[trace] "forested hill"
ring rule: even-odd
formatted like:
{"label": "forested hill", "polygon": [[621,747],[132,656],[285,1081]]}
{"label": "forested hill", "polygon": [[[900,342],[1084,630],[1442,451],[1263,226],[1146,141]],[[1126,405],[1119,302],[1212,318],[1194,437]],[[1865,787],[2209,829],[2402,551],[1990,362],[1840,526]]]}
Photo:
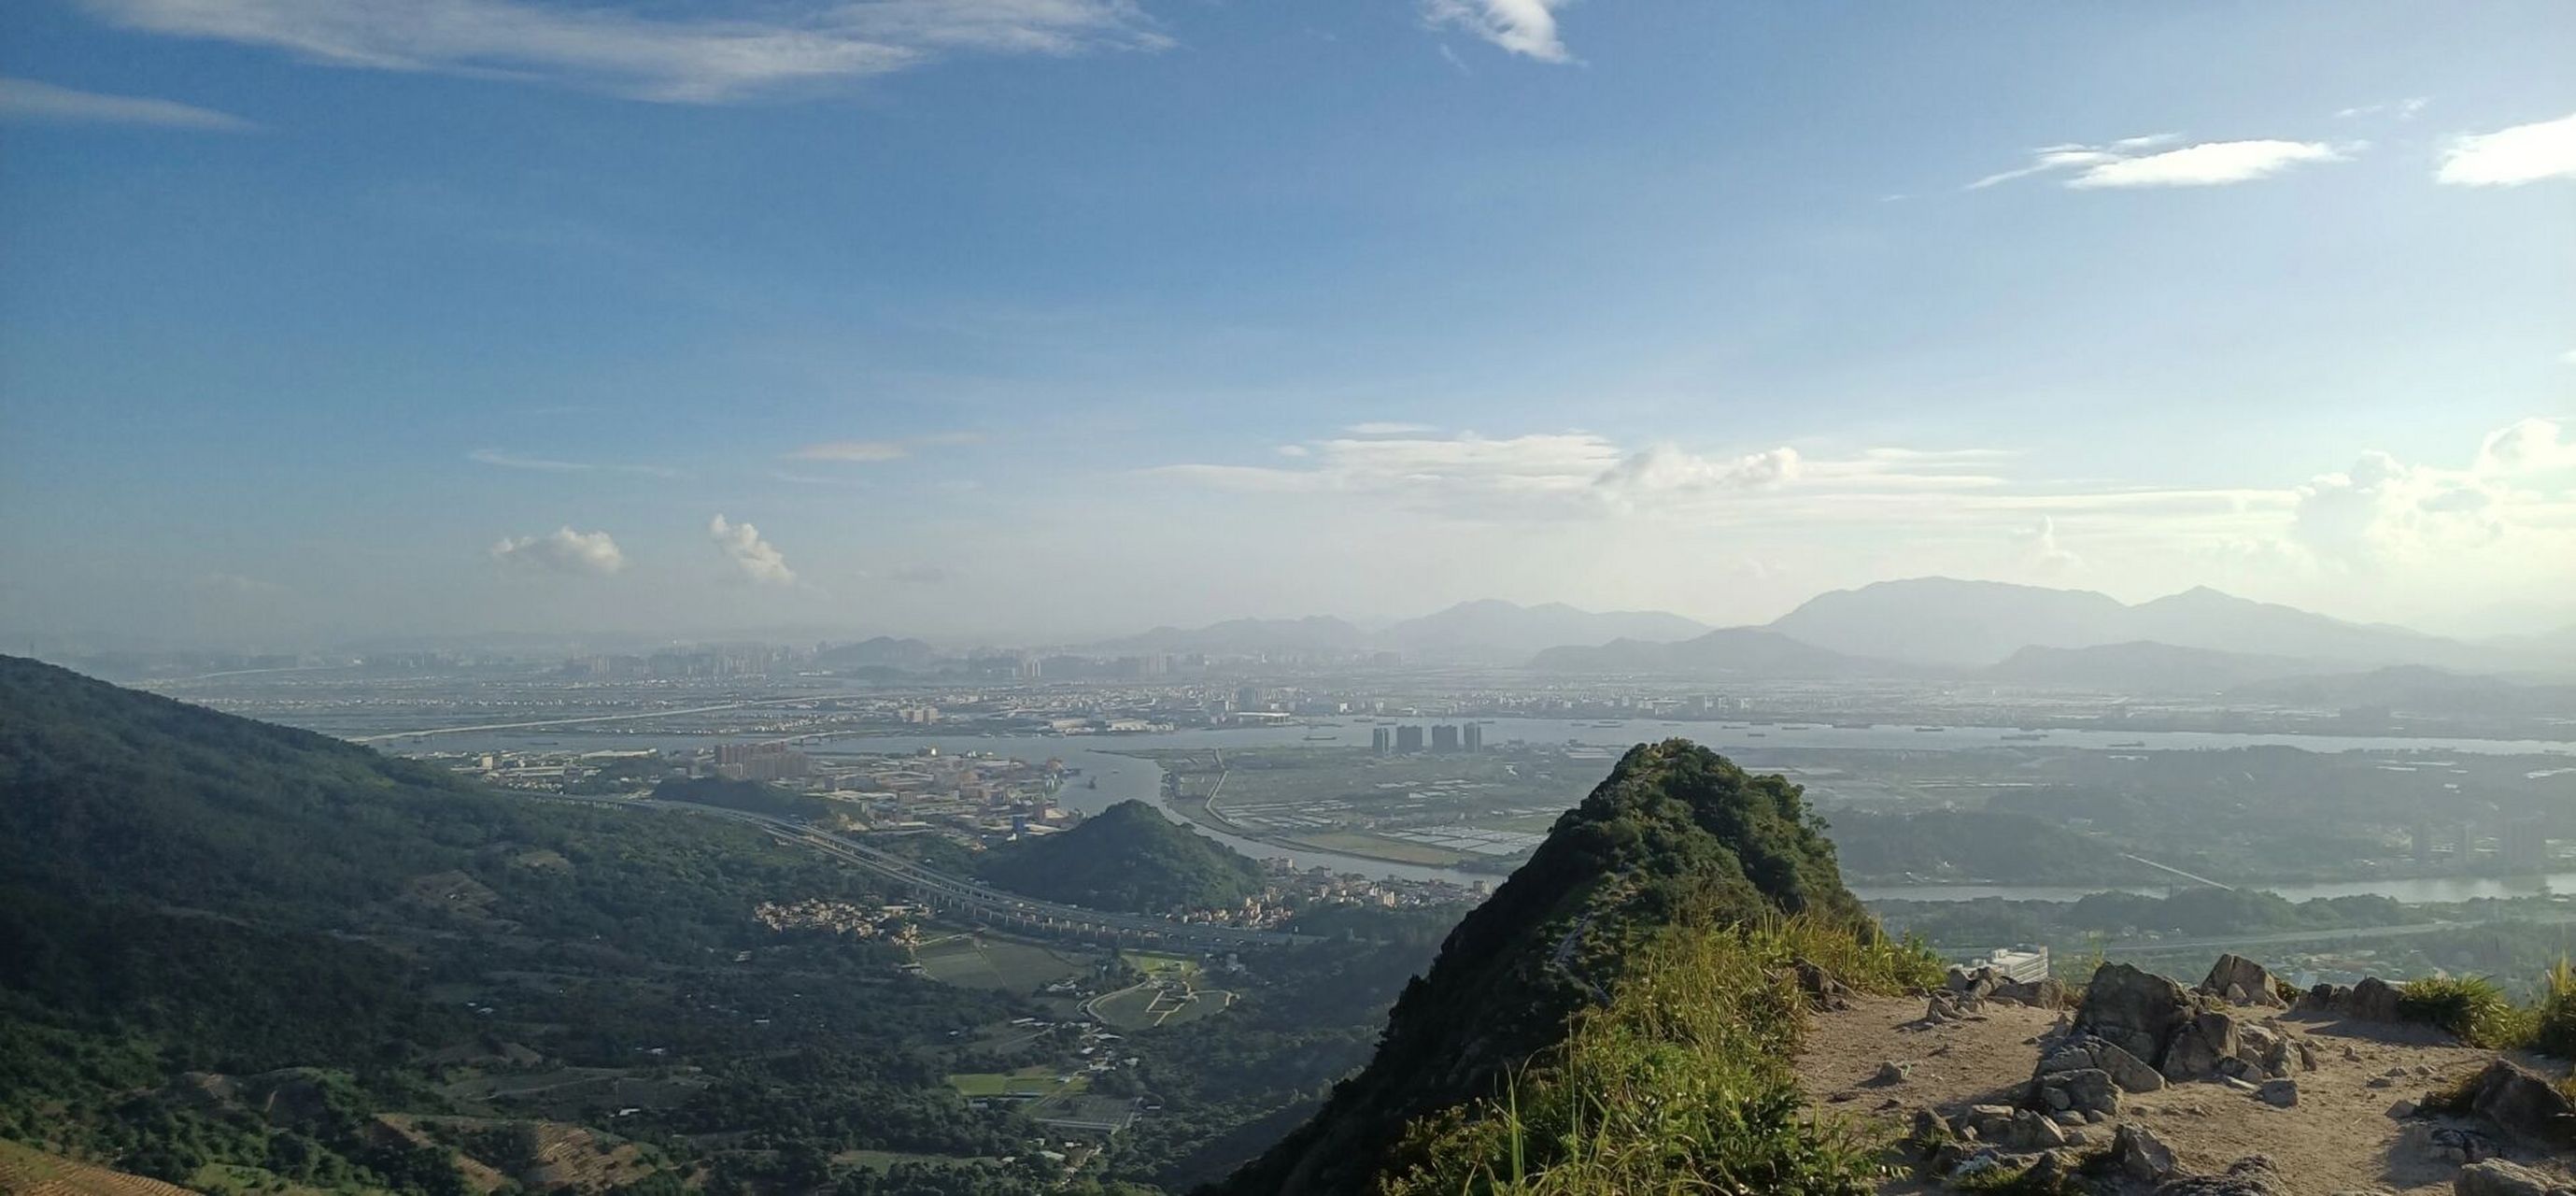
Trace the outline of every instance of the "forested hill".
{"label": "forested hill", "polygon": [[[1478,1170],[1506,1075],[1519,1076],[1518,1099],[1537,1102],[1556,1074],[1573,1075],[1568,1018],[1609,1001],[1606,1016],[1624,1008],[1622,996],[1677,977],[1695,978],[1693,1007],[1729,1019],[1743,1000],[1743,1027],[1710,1037],[1684,1079],[1723,1077],[1743,1101],[1786,1086],[1764,1061],[1780,1019],[1751,1008],[1772,985],[1757,967],[1731,968],[1789,941],[1776,932],[1787,918],[1807,951],[1857,959],[1879,948],[1875,926],[1839,880],[1832,846],[1809,816],[1797,787],[1776,776],[1753,776],[1704,747],[1677,740],[1633,748],[1585,802],[1561,818],[1535,856],[1450,934],[1435,965],[1398,999],[1376,1058],[1300,1130],[1214,1190],[1229,1194],[1372,1192],[1418,1172],[1423,1191],[1455,1191]],[[1773,1118],[1786,1135],[1795,1096],[1761,1107],[1716,1109],[1717,1121],[1742,1126]],[[1718,1175],[1731,1165],[1704,1158],[1690,1163]],[[1654,1148],[1687,1159],[1687,1143],[1664,1143]],[[1708,943],[1733,943],[1723,958],[1705,955]],[[1511,1154],[1539,1167],[1544,1151]],[[1750,987],[1724,978],[1751,975]]]}
{"label": "forested hill", "polygon": [[1063,833],[1021,838],[989,850],[978,862],[978,875],[996,886],[1041,899],[1122,912],[1155,913],[1235,907],[1264,891],[1264,879],[1259,864],[1218,842],[1175,823],[1143,802],[1122,801]]}

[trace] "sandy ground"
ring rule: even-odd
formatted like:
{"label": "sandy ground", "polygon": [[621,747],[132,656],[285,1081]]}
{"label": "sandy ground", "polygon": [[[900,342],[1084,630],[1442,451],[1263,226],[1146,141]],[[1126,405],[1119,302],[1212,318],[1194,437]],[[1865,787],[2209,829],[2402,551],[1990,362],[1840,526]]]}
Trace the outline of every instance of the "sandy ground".
{"label": "sandy ground", "polygon": [[[2299,1196],[2371,1190],[2427,1194],[2451,1192],[2455,1166],[2397,1149],[2401,1123],[2387,1115],[2392,1105],[2484,1067],[2494,1052],[2464,1048],[2430,1030],[2282,1014],[2268,1020],[2285,1033],[2308,1038],[2317,1051],[2318,1070],[2294,1074],[2301,1089],[2297,1106],[2279,1109],[2216,1083],[2191,1083],[2126,1098],[2119,1118],[2088,1130],[2093,1143],[2107,1143],[2116,1121],[2136,1121],[2163,1138],[2188,1172],[2215,1173],[2249,1153],[2269,1154]],[[1992,1003],[1974,1020],[1924,1026],[1922,999],[1859,998],[1849,1010],[1816,1014],[1799,1065],[1803,1085],[1823,1109],[1885,1120],[1901,1132],[1917,1107],[1952,1113],[1976,1103],[2016,1104],[2040,1056],[2037,1039],[2052,1032],[2057,1012]],[[1906,1081],[1883,1086],[1872,1082],[1883,1061],[1913,1065]],[[2540,1153],[2509,1145],[2504,1156],[2526,1164],[2547,1162]],[[2367,1081],[2395,1068],[2407,1072],[2389,1087],[2370,1088]],[[1884,1192],[1926,1191],[1913,1181],[1891,1181]]]}

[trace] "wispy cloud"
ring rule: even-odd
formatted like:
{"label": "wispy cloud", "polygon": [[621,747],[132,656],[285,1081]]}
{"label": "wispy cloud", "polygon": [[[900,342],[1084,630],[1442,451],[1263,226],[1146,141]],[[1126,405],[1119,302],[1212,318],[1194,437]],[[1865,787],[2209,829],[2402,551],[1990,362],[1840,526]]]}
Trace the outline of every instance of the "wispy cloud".
{"label": "wispy cloud", "polygon": [[2436,179],[2443,184],[2477,186],[2512,186],[2550,179],[2576,179],[2576,113],[2561,118],[2509,127],[2495,132],[2454,137],[2444,148]]}
{"label": "wispy cloud", "polygon": [[711,519],[708,528],[710,538],[724,557],[739,569],[745,579],[755,585],[787,586],[795,584],[796,575],[783,559],[783,554],[748,522],[731,522],[721,512]]}
{"label": "wispy cloud", "polygon": [[492,559],[506,567],[533,571],[601,576],[617,573],[626,567],[626,557],[607,531],[578,532],[567,525],[543,536],[504,537],[488,551]]}
{"label": "wispy cloud", "polygon": [[2168,133],[2126,138],[2101,145],[2072,144],[2043,147],[2022,167],[1985,176],[1966,185],[1969,190],[1983,189],[2030,176],[2047,174],[2062,176],[2064,187],[2087,189],[2228,185],[2266,178],[2303,164],[2345,161],[2365,145],[2266,139],[2202,143],[2147,153],[2180,138]]}
{"label": "wispy cloud", "polygon": [[0,78],[0,119],[62,123],[108,124],[233,133],[258,131],[259,125],[234,115],[169,100],[81,91],[29,79]]}
{"label": "wispy cloud", "polygon": [[1566,62],[1572,60],[1559,35],[1554,10],[1565,6],[1569,0],[1423,0],[1422,9],[1425,20],[1435,27],[1459,29],[1514,54],[1548,62]]}
{"label": "wispy cloud", "polygon": [[788,0],[758,8],[759,17],[724,19],[684,16],[688,9],[657,6],[642,11],[493,0],[82,0],[87,8],[112,24],[146,32],[278,48],[312,61],[350,68],[435,72],[563,83],[650,101],[715,104],[795,84],[859,78],[910,68],[952,53],[1062,56],[1102,50],[1157,50],[1170,44],[1131,0]]}
{"label": "wispy cloud", "polygon": [[2336,117],[2346,119],[2382,115],[2389,115],[2401,120],[2412,119],[2430,104],[2430,97],[2411,97],[2407,99],[2343,108],[2334,113]]}
{"label": "wispy cloud", "polygon": [[919,449],[969,445],[981,442],[981,434],[967,431],[952,431],[895,439],[860,439],[823,442],[806,445],[784,455],[789,460],[853,463],[877,463],[903,459]]}
{"label": "wispy cloud", "polygon": [[494,467],[529,471],[567,473],[624,473],[669,478],[683,476],[681,471],[663,466],[626,463],[603,463],[525,456],[497,449],[485,448],[469,452],[466,457],[473,462]]}

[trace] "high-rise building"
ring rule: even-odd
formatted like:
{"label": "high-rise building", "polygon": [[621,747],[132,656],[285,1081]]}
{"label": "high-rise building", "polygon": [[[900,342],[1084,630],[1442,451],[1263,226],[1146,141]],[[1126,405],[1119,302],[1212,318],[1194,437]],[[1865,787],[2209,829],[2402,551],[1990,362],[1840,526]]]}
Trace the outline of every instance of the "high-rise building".
{"label": "high-rise building", "polygon": [[1431,738],[1432,750],[1445,753],[1454,753],[1460,749],[1460,735],[1458,726],[1450,724],[1440,724],[1431,728]]}
{"label": "high-rise building", "polygon": [[1393,745],[1393,735],[1390,728],[1382,725],[1372,728],[1372,751],[1381,755],[1390,753]]}
{"label": "high-rise building", "polygon": [[1406,725],[1396,728],[1395,739],[1397,752],[1406,754],[1419,753],[1424,749],[1424,729],[1418,725]]}
{"label": "high-rise building", "polygon": [[1482,732],[1481,725],[1471,722],[1464,726],[1462,732],[1462,742],[1463,750],[1470,753],[1480,752],[1482,748]]}

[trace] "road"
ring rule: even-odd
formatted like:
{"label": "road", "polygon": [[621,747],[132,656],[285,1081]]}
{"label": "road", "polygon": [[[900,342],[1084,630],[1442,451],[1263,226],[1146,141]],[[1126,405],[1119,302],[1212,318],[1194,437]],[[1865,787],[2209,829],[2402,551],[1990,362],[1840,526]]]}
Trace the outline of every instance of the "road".
{"label": "road", "polygon": [[677,809],[757,826],[902,884],[913,895],[935,908],[1037,932],[1202,949],[1287,945],[1323,941],[1311,936],[1201,923],[1186,923],[1148,916],[1113,912],[1028,898],[930,869],[903,857],[806,824],[774,816],[694,803],[634,798],[554,796],[547,799],[594,805]]}
{"label": "road", "polygon": [[465,726],[455,726],[350,737],[350,742],[367,743],[461,733],[534,729],[700,714],[755,707],[786,705],[815,701],[823,694],[800,697],[754,700],[680,709],[662,709],[645,712]]}

